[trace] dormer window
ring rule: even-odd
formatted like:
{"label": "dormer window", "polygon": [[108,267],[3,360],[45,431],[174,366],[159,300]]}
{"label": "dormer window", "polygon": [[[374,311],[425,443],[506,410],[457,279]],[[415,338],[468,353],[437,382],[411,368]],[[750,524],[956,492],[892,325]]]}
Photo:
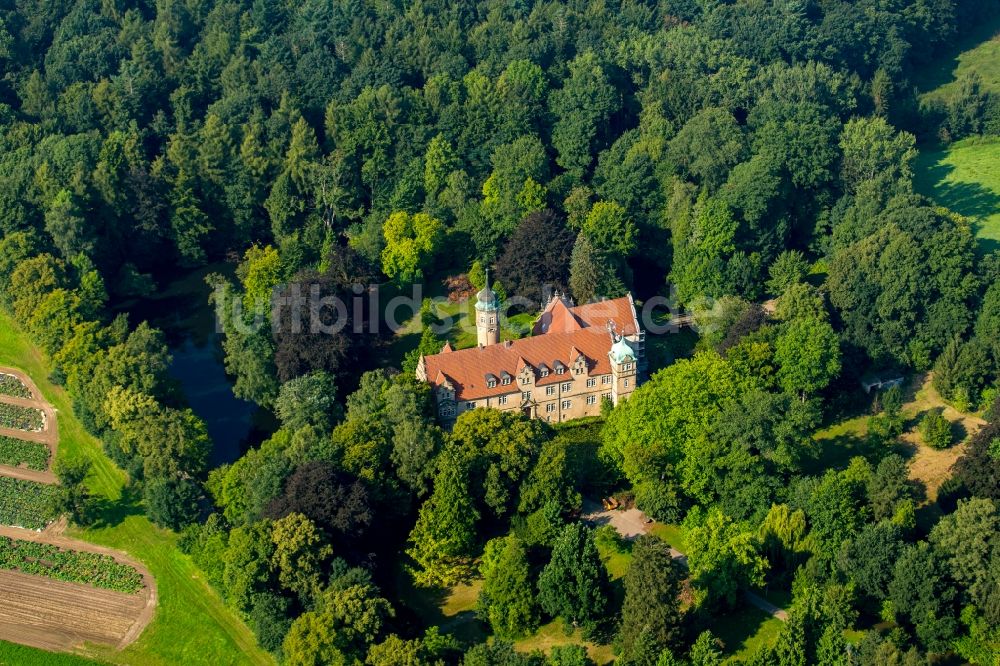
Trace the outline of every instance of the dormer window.
{"label": "dormer window", "polygon": [[485,376],[486,382],[488,388],[495,388],[497,384],[497,380],[496,376],[491,373],[487,373]]}
{"label": "dormer window", "polygon": [[501,375],[501,385],[508,385],[511,383],[512,379],[511,375],[505,371]]}
{"label": "dormer window", "polygon": [[539,367],[539,373],[541,377],[547,377],[549,374],[549,368],[545,365],[544,364]]}
{"label": "dormer window", "polygon": [[561,375],[565,373],[566,368],[565,365],[558,361],[554,365],[557,375]]}

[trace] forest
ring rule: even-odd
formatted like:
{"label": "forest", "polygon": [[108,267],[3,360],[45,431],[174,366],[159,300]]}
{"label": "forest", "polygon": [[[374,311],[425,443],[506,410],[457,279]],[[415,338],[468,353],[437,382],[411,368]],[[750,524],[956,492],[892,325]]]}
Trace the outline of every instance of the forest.
{"label": "forest", "polygon": [[[1000,96],[969,75],[945,98],[921,103],[915,81],[964,35],[1000,12],[997,0],[484,0],[480,2],[329,0],[3,0],[0,14],[0,304],[50,360],[52,380],[72,396],[74,413],[122,471],[154,524],[179,532],[181,548],[281,664],[572,666],[594,663],[584,644],[608,646],[619,666],[713,666],[732,656],[718,621],[745,605],[745,591],[779,591],[788,615],[775,636],[735,660],[750,665],[995,664],[1000,650],[1000,256],[978,243],[974,221],[916,193],[913,166],[923,145],[1000,134]],[[487,269],[503,297],[543,306],[547,287],[584,302],[631,292],[639,302],[663,295],[693,314],[697,336],[666,336],[649,380],[627,401],[579,427],[555,426],[488,409],[464,413],[451,431],[439,427],[430,390],[412,377],[417,357],[442,349],[433,307],[416,311],[417,339],[404,352],[373,306],[350,311],[351,325],[334,334],[311,331],[302,311],[271,311],[276,300],[304,288],[350,301],[359,285],[396,292],[461,274],[480,287]],[[222,351],[235,395],[275,414],[274,432],[233,463],[212,467],[212,439],[170,373],[171,354],[161,330],[128,316],[129,306],[181,275],[207,268],[222,332]],[[905,432],[916,429],[925,446],[943,450],[958,444],[953,423],[933,409],[911,424],[905,386],[865,394],[858,386],[871,375],[928,376],[947,408],[982,418],[944,481],[930,493],[909,476]],[[660,524],[684,530],[685,565],[657,535],[628,542],[578,521],[584,497],[623,496]],[[411,600],[477,582],[473,636],[428,623]],[[863,424],[862,446],[824,448],[816,433],[851,418]],[[514,647],[553,620],[576,637],[543,653]],[[68,508],[77,525],[95,520],[83,488]],[[607,553],[628,552],[626,571],[610,571]],[[274,314],[274,326],[249,325]]]}

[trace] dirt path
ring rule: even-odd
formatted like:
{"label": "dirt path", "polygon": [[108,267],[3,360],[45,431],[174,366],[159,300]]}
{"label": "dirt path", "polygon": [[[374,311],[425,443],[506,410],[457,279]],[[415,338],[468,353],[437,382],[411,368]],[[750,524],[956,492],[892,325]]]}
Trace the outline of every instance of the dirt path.
{"label": "dirt path", "polygon": [[[41,533],[9,526],[0,526],[0,536],[21,540],[52,545],[62,548],[111,556],[118,562],[135,568],[143,578],[144,589],[136,595],[121,595],[126,597],[142,599],[142,604],[127,604],[137,615],[130,616],[130,621],[115,645],[120,650],[135,641],[153,618],[157,601],[157,592],[155,580],[145,565],[124,552],[65,537],[62,533],[65,528],[65,520],[59,520]],[[85,585],[74,585],[37,576],[26,576],[50,587],[59,588],[68,584],[79,589],[77,594],[85,600],[91,597],[97,597],[108,591]],[[0,638],[17,642],[23,642],[20,634],[15,631],[7,634],[4,624],[0,621]],[[8,605],[8,589],[0,583],[0,598],[5,602],[0,605],[0,609]],[[51,631],[58,631],[58,626],[53,626]]]}
{"label": "dirt path", "polygon": [[[602,506],[593,500],[585,499],[583,505],[583,514],[580,519],[593,526],[612,525],[623,538],[632,539],[649,532],[650,527],[653,523],[643,512],[636,508],[621,510],[604,510]],[[763,611],[780,620],[787,622],[788,618],[787,612],[751,591],[745,591],[744,595],[747,602]],[[671,556],[687,568],[687,556],[672,546],[670,548]]]}

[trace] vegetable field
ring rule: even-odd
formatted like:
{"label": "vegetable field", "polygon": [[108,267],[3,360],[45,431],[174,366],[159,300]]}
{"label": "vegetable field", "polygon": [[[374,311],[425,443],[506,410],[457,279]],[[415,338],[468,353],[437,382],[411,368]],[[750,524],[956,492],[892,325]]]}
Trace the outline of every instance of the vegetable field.
{"label": "vegetable field", "polygon": [[57,580],[86,584],[105,589],[132,594],[140,591],[143,586],[142,576],[132,567],[118,562],[108,555],[62,549],[53,545],[0,537],[0,569],[16,570],[26,574],[43,576]]}
{"label": "vegetable field", "polygon": [[17,526],[29,529],[41,529],[57,517],[54,508],[54,500],[59,491],[58,487],[23,480],[0,477],[0,524]]}
{"label": "vegetable field", "polygon": [[19,398],[29,399],[33,397],[30,391],[20,379],[12,375],[0,373],[0,395],[7,395]]}
{"label": "vegetable field", "polygon": [[47,469],[50,456],[50,449],[44,444],[27,441],[0,435],[0,465],[6,465],[16,467],[23,465],[33,470],[43,471]]}
{"label": "vegetable field", "polygon": [[0,402],[0,428],[16,429],[31,432],[37,432],[42,430],[44,426],[44,420],[42,412],[38,409],[5,403]]}

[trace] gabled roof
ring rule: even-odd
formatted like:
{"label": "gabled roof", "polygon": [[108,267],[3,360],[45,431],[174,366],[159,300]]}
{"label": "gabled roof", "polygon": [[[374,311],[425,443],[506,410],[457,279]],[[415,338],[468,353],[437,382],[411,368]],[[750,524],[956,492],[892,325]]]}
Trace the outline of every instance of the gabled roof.
{"label": "gabled roof", "polygon": [[[520,389],[497,381],[494,387],[488,387],[489,377],[513,377],[526,366],[535,369],[535,384],[540,386],[575,380],[571,373],[560,375],[554,371],[561,367],[567,370],[581,353],[587,361],[587,375],[599,375],[611,373],[611,366],[608,355],[614,342],[608,328],[610,320],[618,334],[631,335],[639,331],[631,299],[627,297],[571,308],[560,299],[555,299],[546,310],[552,316],[548,332],[509,342],[458,350],[424,357],[427,377],[436,377],[441,371],[452,381],[458,400],[474,400],[496,395],[508,394]],[[547,377],[540,377],[543,367],[553,370]]]}

